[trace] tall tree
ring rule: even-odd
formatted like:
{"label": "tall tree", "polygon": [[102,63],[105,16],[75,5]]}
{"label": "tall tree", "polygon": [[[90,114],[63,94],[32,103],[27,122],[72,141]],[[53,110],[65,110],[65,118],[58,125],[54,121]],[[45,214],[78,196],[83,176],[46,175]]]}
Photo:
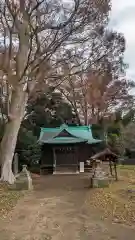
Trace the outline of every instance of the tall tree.
{"label": "tall tree", "polygon": [[[16,144],[17,137],[21,122],[24,116],[25,110],[29,95],[37,84],[42,85],[41,83],[49,78],[54,72],[55,76],[61,72],[57,64],[63,60],[61,59],[57,59],[58,53],[61,55],[66,45],[76,41],[82,43],[86,42],[87,38],[90,38],[90,32],[92,30],[103,22],[105,23],[108,15],[109,5],[109,0],[93,0],[73,0],[67,3],[66,1],[54,0],[46,1],[48,0],[3,0],[0,4],[0,32],[1,36],[0,61],[1,75],[7,87],[6,101],[7,105],[7,116],[8,120],[5,127],[5,131],[1,143],[1,159],[2,168],[1,179],[10,183],[13,183],[15,179],[11,169],[12,161]],[[97,25],[92,25],[93,21]]]}
{"label": "tall tree", "polygon": [[32,131],[35,136],[39,137],[41,127],[57,127],[64,123],[71,124],[76,124],[76,117],[74,113],[73,112],[71,105],[66,101],[65,100],[60,93],[54,92],[52,94],[51,90],[47,93],[43,93],[41,92],[35,99],[35,96],[30,98],[28,102],[28,104],[26,108],[26,115],[22,123],[22,126],[26,128],[27,130]]}
{"label": "tall tree", "polygon": [[[120,108],[124,110],[131,108],[134,104],[134,96],[130,94],[130,90],[134,87],[134,83],[126,78],[124,70],[124,66],[123,62],[120,62],[121,56],[124,50],[121,52],[119,52],[119,41],[117,47],[115,41],[115,47],[110,50],[114,51],[114,55],[111,62],[109,59],[110,57],[109,50],[106,56],[98,61],[96,68],[90,65],[86,72],[83,71],[76,74],[72,76],[70,73],[67,77],[66,84],[65,83],[59,87],[60,91],[71,104],[78,117],[78,121],[86,124],[93,123],[98,123],[100,119],[105,118],[112,114],[115,111]],[[123,36],[120,43],[123,44]]]}
{"label": "tall tree", "polygon": [[[122,156],[124,155],[126,147],[126,133],[128,133],[128,129],[130,129],[130,125],[131,127],[134,120],[135,113],[135,109],[130,109],[132,110],[128,110],[124,115],[122,112],[123,111],[118,111],[115,113],[115,117],[114,121],[110,124],[109,123],[107,131],[108,133],[108,143],[114,147],[118,153]],[[132,141],[133,140],[129,141],[132,142]],[[132,139],[132,136],[131,137]]]}
{"label": "tall tree", "polygon": [[[94,124],[92,127],[94,135],[95,136],[98,138],[104,139],[104,136],[106,136],[106,144],[110,147],[120,155],[124,155],[125,149],[129,147],[129,144],[126,142],[132,143],[134,142],[133,138],[134,134],[135,133],[131,134],[130,129],[132,129],[134,125],[134,123],[135,109],[131,109],[124,113],[122,110],[117,110],[113,115],[108,118],[104,119],[97,124]],[[129,136],[130,133],[131,139]]]}
{"label": "tall tree", "polygon": [[125,149],[129,149],[130,150],[135,149],[135,130],[134,132],[135,126],[135,121],[131,121],[123,130],[123,144]]}

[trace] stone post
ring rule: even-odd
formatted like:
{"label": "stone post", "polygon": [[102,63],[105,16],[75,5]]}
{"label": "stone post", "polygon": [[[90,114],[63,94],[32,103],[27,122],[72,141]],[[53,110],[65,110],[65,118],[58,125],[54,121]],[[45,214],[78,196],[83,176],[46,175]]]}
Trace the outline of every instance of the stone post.
{"label": "stone post", "polygon": [[32,179],[30,173],[27,169],[27,165],[23,165],[22,167],[23,167],[22,171],[20,173],[16,178],[16,180],[14,184],[14,185],[11,186],[11,189],[22,190],[33,190]]}
{"label": "stone post", "polygon": [[22,178],[22,182],[23,180],[25,186],[25,183],[27,187],[25,187],[29,190],[32,190],[33,189],[32,180],[30,173],[27,169],[27,165],[23,165],[22,168],[23,166],[22,172],[20,174],[20,178]]}
{"label": "stone post", "polygon": [[17,176],[19,171],[18,168],[18,153],[15,153],[13,163],[13,172],[15,176]]}

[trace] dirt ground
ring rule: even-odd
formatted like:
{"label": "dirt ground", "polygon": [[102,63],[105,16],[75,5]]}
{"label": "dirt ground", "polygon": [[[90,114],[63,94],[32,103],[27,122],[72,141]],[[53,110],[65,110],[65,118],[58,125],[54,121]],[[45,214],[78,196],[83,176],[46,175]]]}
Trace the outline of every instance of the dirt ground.
{"label": "dirt ground", "polygon": [[98,211],[90,205],[88,207],[87,201],[93,193],[89,186],[89,180],[87,175],[71,175],[69,176],[57,175],[55,176],[48,176],[37,178],[34,182],[35,190],[20,200],[17,205],[7,218],[0,222],[0,240],[70,240],[74,240],[78,239],[83,240],[125,240],[129,239],[131,240],[135,239],[135,230],[132,226],[128,226],[118,223],[114,223],[108,220],[103,220]]}

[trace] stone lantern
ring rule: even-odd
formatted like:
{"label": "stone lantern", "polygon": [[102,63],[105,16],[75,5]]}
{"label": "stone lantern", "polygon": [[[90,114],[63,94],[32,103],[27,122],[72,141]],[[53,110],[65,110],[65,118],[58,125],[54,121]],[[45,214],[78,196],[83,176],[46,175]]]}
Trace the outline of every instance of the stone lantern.
{"label": "stone lantern", "polygon": [[33,190],[32,179],[30,173],[27,169],[27,165],[23,165],[22,167],[23,167],[21,172],[20,173],[17,177],[15,183],[12,185],[11,186],[12,189],[21,190]]}

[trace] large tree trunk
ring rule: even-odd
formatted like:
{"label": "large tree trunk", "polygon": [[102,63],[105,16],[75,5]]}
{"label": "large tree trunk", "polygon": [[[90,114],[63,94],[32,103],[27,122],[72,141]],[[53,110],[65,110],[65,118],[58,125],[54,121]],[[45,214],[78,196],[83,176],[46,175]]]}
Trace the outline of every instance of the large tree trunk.
{"label": "large tree trunk", "polygon": [[24,114],[25,108],[28,98],[28,93],[23,91],[23,86],[18,86],[13,92],[10,107],[9,121],[6,123],[4,135],[1,142],[1,151],[0,155],[1,165],[1,180],[4,181],[9,182],[7,183],[13,184],[15,180],[15,178],[12,171],[12,162],[16,145],[18,133]]}

